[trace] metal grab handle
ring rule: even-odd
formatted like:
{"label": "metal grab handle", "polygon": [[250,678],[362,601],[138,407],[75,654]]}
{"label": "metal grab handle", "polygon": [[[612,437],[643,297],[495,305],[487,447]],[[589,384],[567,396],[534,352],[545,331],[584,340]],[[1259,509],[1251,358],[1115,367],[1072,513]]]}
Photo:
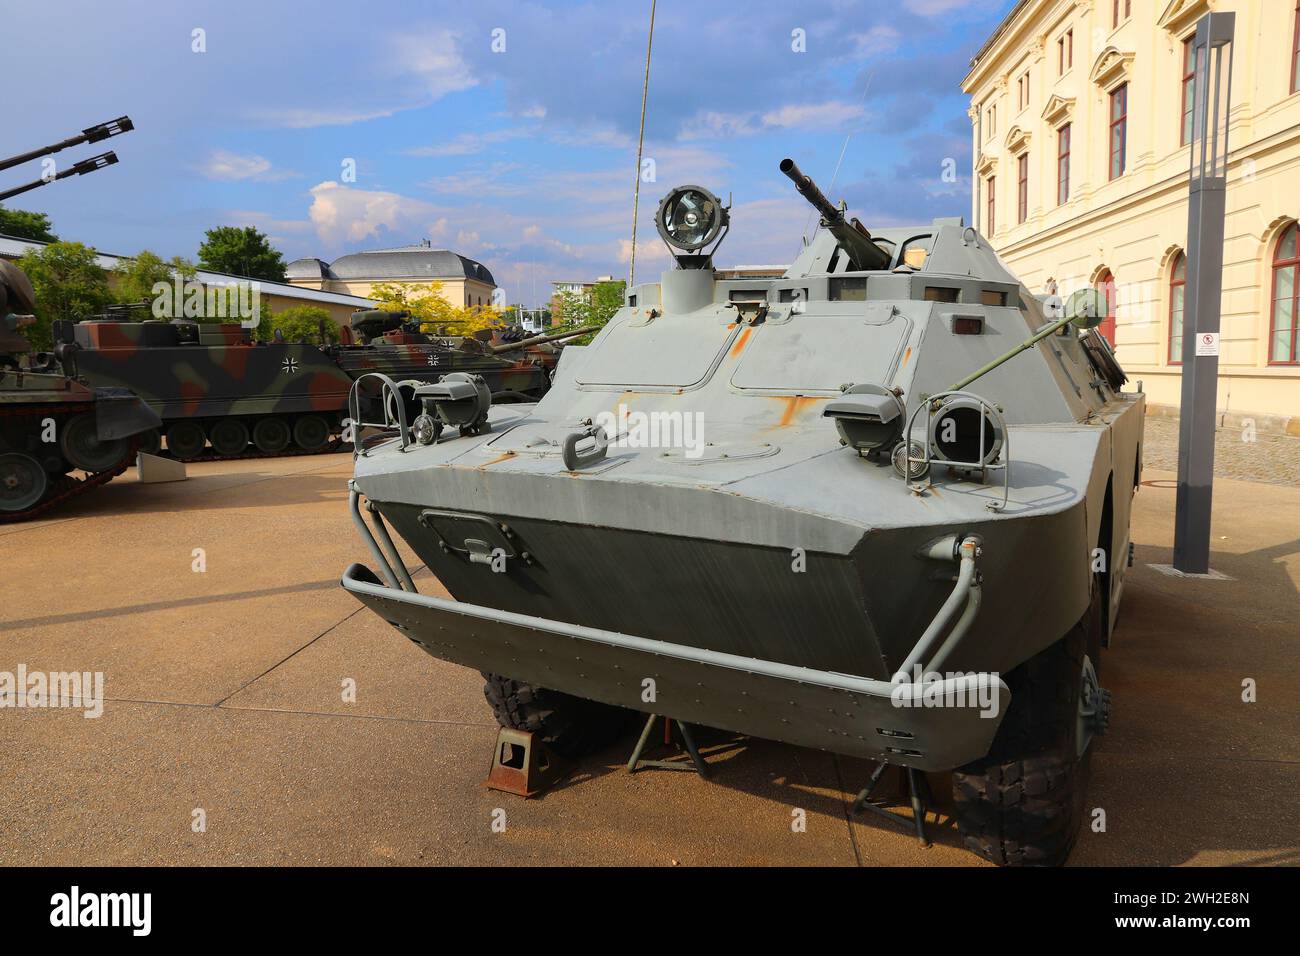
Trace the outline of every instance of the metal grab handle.
{"label": "metal grab handle", "polygon": [[396,571],[370,529],[361,513],[360,506],[360,496],[354,483],[349,481],[349,504],[354,524],[368,547],[380,570],[389,586],[397,590],[405,589],[413,593],[418,592],[403,561],[389,534],[381,517],[371,502],[367,501],[367,507],[372,513],[377,527],[383,540],[389,549],[398,570]]}
{"label": "metal grab handle", "polygon": [[[573,471],[599,461],[606,457],[609,440],[603,428],[598,425],[591,425],[578,432],[572,433],[565,438],[562,448],[562,457],[566,470]],[[588,438],[594,439],[594,447],[584,451],[578,451],[578,444]]]}
{"label": "metal grab handle", "polygon": [[[389,405],[390,397],[397,412],[398,426],[402,452],[411,444],[409,429],[399,385],[383,372],[369,372],[361,375],[354,381],[350,389],[348,399],[348,411],[354,432],[354,458],[360,455],[364,455],[366,450],[361,448],[359,431],[363,427],[375,427],[383,429],[391,429],[393,424],[390,419]],[[381,380],[380,407],[384,417],[384,422],[370,422],[361,420],[360,411],[359,387],[363,381],[373,377]]]}

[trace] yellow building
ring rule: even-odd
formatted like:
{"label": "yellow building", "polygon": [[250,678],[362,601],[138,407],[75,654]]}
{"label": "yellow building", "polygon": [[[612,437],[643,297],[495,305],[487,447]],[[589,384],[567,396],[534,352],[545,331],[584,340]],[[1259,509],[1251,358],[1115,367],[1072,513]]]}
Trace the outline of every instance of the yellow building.
{"label": "yellow building", "polygon": [[490,271],[480,263],[446,250],[434,249],[428,239],[416,245],[348,254],[330,263],[314,258],[297,259],[286,266],[288,283],[302,287],[369,298],[373,285],[384,283],[428,285],[439,283],[441,295],[455,307],[490,306],[496,285]]}
{"label": "yellow building", "polygon": [[962,87],[971,98],[974,168],[973,220],[1031,291],[1066,293],[1091,283],[1110,292],[1115,315],[1104,328],[1130,378],[1141,379],[1152,403],[1176,407],[1180,401],[1181,328],[1187,221],[1191,87],[1187,51],[1198,20],[1205,12],[1235,12],[1218,406],[1223,411],[1278,416],[1300,426],[1300,259],[1296,222],[1300,215],[1300,4],[1295,0],[1020,0],[977,54]]}

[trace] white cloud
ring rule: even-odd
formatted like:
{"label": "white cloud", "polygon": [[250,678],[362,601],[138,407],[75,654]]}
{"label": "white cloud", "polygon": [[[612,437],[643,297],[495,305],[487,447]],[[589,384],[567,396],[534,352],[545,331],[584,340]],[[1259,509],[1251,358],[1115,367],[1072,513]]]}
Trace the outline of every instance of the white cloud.
{"label": "white cloud", "polygon": [[309,190],[313,200],[308,215],[321,241],[331,248],[337,248],[342,241],[357,242],[377,237],[385,230],[396,232],[433,232],[440,210],[431,204],[392,192],[363,190],[344,186],[334,181],[325,181]]}
{"label": "white cloud", "polygon": [[475,86],[477,81],[460,52],[460,36],[442,28],[414,34],[397,36],[390,40],[398,72],[411,74],[419,79],[432,101],[451,93]]}
{"label": "white cloud", "polygon": [[901,33],[895,28],[886,24],[878,24],[863,33],[851,34],[849,38],[853,41],[855,47],[854,54],[858,57],[868,57],[894,51],[899,46],[901,39]]}
{"label": "white cloud", "polygon": [[240,154],[222,149],[213,151],[199,170],[206,178],[225,181],[253,180],[263,182],[279,181],[297,176],[296,172],[273,169],[272,163],[264,157],[254,154]]}
{"label": "white cloud", "polygon": [[862,106],[838,101],[829,101],[823,103],[791,104],[760,114],[756,112],[732,113],[705,111],[699,113],[683,124],[679,135],[682,140],[735,137],[779,129],[825,130],[837,128],[850,121],[861,120],[866,115]]}
{"label": "white cloud", "polygon": [[413,148],[402,151],[407,155],[416,156],[439,157],[469,155],[481,152],[489,146],[531,134],[535,130],[525,127],[511,127],[479,133],[462,133],[449,140],[433,145]]}
{"label": "white cloud", "polygon": [[956,10],[976,7],[990,9],[996,6],[997,0],[904,0],[904,5],[910,12],[927,17],[938,16]]}

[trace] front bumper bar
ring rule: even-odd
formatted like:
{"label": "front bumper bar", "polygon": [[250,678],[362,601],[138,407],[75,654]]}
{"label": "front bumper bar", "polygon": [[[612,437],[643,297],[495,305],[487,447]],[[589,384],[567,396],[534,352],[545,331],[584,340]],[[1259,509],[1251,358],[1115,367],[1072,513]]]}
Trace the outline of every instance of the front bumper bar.
{"label": "front bumper bar", "polygon": [[986,755],[1011,696],[996,674],[976,673],[920,684],[899,677],[890,682],[754,659],[437,598],[383,583],[369,568],[353,563],[341,579],[345,589],[436,658],[613,705],[749,735],[931,771],[949,770]]}

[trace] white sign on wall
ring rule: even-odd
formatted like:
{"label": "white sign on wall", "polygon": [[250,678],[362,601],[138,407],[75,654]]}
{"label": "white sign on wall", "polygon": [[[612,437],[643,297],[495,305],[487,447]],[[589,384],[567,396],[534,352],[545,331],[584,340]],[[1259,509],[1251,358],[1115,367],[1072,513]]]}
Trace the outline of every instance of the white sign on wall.
{"label": "white sign on wall", "polygon": [[1202,332],[1196,334],[1195,351],[1195,356],[1220,356],[1220,332]]}

